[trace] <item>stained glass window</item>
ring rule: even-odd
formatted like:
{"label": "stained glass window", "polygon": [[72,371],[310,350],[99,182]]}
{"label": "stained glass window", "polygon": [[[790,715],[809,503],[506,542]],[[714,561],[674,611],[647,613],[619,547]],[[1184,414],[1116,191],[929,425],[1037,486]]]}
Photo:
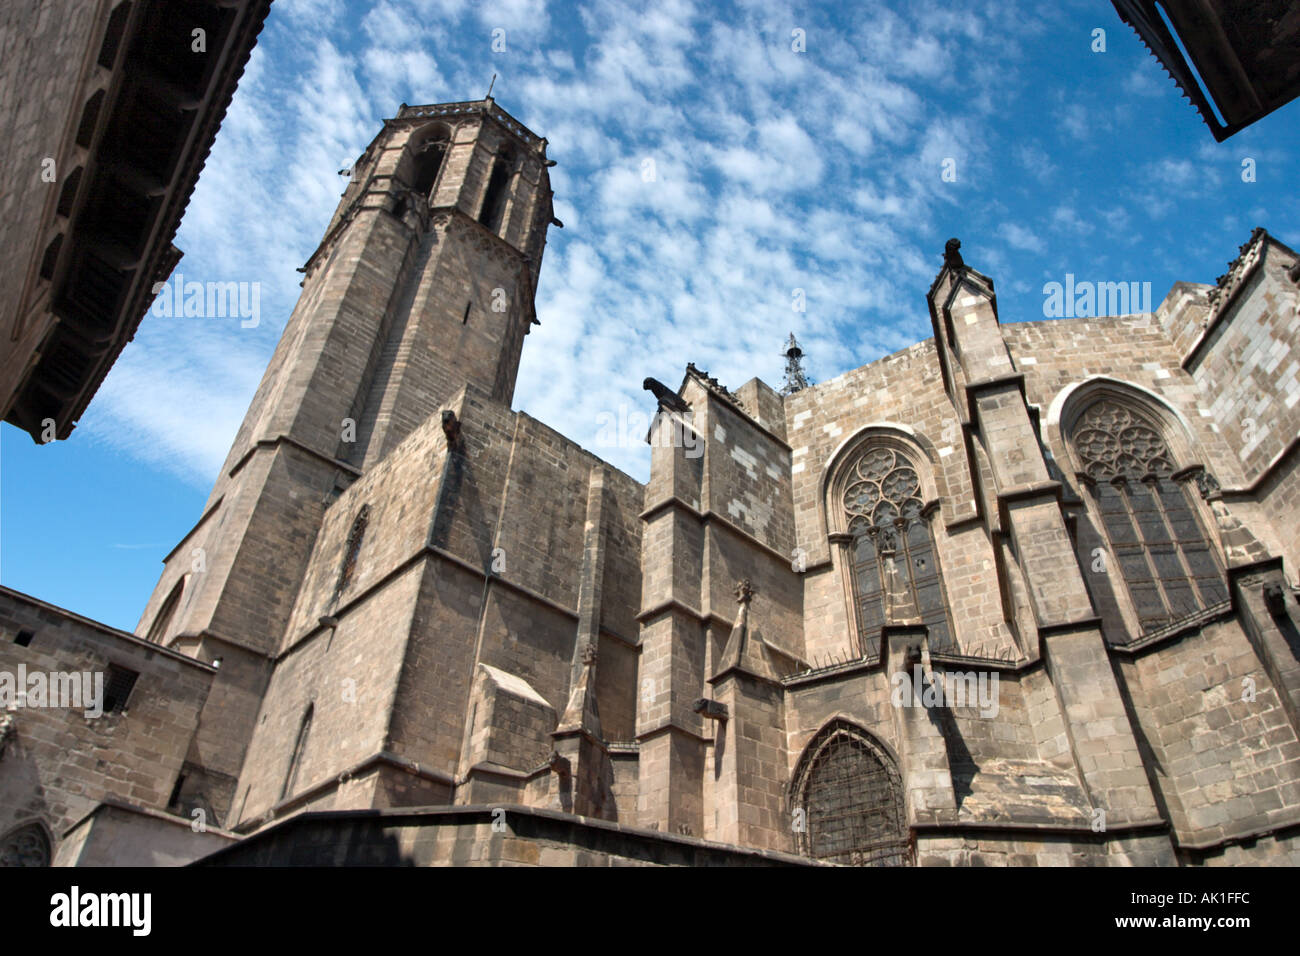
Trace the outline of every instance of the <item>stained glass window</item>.
{"label": "stained glass window", "polygon": [[929,632],[929,643],[932,650],[952,649],[953,644],[929,525],[923,513],[919,476],[909,459],[890,447],[876,446],[863,451],[851,465],[842,500],[849,533],[853,535],[852,565],[858,626],[864,656],[874,656],[880,653],[880,632],[883,625],[885,589],[882,558],[892,556]]}
{"label": "stained glass window", "polygon": [[1227,599],[1223,577],[1183,487],[1173,480],[1174,459],[1154,423],[1114,401],[1100,400],[1089,407],[1073,427],[1072,440],[1087,478],[1096,512],[1144,633],[1160,628]]}

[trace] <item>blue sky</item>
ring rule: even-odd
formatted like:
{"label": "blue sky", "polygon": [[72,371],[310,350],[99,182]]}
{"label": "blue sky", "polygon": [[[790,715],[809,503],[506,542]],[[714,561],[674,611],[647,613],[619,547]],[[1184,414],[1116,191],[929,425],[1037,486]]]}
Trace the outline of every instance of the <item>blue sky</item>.
{"label": "blue sky", "polygon": [[[1220,145],[1105,0],[752,4],[588,2],[428,0],[277,0],[178,233],[186,280],[260,282],[261,322],[147,316],[69,440],[43,448],[9,425],[0,426],[0,582],[118,627],[133,629],[170,548],[192,526],[299,291],[297,271],[315,247],[345,184],[336,172],[357,157],[398,104],[481,99],[494,72],[497,102],[549,142],[556,212],[566,228],[552,229],[537,296],[540,324],[527,339],[514,404],[643,480],[649,453],[637,440],[602,446],[601,423],[625,411],[649,410],[640,381],[649,374],[676,386],[689,360],[734,388],[755,375],[779,386],[785,335],[794,329],[809,355],[808,372],[820,382],[929,336],[925,296],[948,236],[960,236],[966,261],[995,279],[1003,322],[1043,319],[1043,284],[1065,278],[1151,282],[1156,304],[1176,280],[1213,282],[1257,224],[1291,244],[1300,243],[1296,103]],[[1095,28],[1106,30],[1106,52],[1092,52]],[[806,312],[791,308],[795,288],[806,290]],[[1245,158],[1254,159],[1256,181],[1241,179]],[[805,50],[792,50],[794,30],[803,30]]]}

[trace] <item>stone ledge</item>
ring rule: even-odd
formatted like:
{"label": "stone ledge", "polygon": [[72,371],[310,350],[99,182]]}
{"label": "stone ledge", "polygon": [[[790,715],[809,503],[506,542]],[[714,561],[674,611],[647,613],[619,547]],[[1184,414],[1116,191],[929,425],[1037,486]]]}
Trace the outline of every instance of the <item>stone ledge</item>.
{"label": "stone ledge", "polygon": [[[661,865],[782,866],[825,866],[834,865],[781,851],[754,849],[551,810],[510,804],[304,812],[195,862],[193,866],[322,865],[320,857],[329,855],[335,865],[413,865],[406,842],[385,830],[412,829],[418,832],[411,846],[426,845],[442,830],[463,828],[468,843],[477,828],[500,822],[507,829],[495,832],[477,848],[507,856],[510,841],[527,844],[535,851],[549,848],[619,860]],[[446,846],[443,856],[430,862],[448,864],[463,862]],[[435,830],[422,840],[421,830]],[[495,856],[477,862],[495,862]]]}
{"label": "stone ledge", "polygon": [[[75,830],[103,812],[109,810],[115,810],[150,818],[172,825],[192,830],[192,819],[175,815],[163,810],[143,806],[111,796],[106,796],[97,805],[68,827],[61,836],[65,839]],[[204,832],[234,840],[241,839],[241,834],[213,825],[205,825]]]}

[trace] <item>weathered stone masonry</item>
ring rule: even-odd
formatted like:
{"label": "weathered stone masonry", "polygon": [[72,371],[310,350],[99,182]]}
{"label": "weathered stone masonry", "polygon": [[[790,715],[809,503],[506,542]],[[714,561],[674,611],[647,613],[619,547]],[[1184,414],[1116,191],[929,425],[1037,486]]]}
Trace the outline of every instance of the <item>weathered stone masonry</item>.
{"label": "weathered stone masonry", "polygon": [[[304,267],[303,293],[198,523],[171,554],[137,631],[169,659],[194,658],[199,685],[181,690],[189,722],[127,790],[111,782],[85,794],[136,802],[129,833],[154,826],[158,861],[176,861],[173,819],[206,807],[226,848],[213,862],[623,863],[1132,864],[1300,863],[1300,637],[1296,598],[1300,333],[1296,253],[1260,229],[1216,286],[1178,283],[1154,314],[1002,324],[993,282],[950,251],[927,297],[934,337],[829,381],[782,395],[755,378],[733,392],[691,364],[677,390],[646,380],[658,406],[648,483],[639,483],[510,405],[552,207],[545,143],[488,101],[401,109],[364,152],[321,245]],[[68,839],[88,861],[125,844],[126,810],[115,804],[84,818]],[[29,798],[26,807],[58,843],[71,811]]]}

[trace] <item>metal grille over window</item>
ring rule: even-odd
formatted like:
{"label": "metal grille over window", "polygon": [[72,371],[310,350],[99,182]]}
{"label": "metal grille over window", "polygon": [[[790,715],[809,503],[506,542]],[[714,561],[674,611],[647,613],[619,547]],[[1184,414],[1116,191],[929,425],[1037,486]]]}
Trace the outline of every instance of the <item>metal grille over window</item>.
{"label": "metal grille over window", "polygon": [[126,707],[139,674],[133,671],[114,665],[109,665],[105,679],[104,696],[102,707],[104,713],[114,713],[123,711]]}
{"label": "metal grille over window", "polygon": [[843,721],[837,721],[822,730],[809,745],[801,762],[794,789],[797,839],[802,854],[847,865],[874,866],[907,865],[911,862],[903,810],[901,781],[892,761],[864,732]]}
{"label": "metal grille over window", "polygon": [[1104,533],[1145,635],[1227,600],[1223,576],[1184,490],[1173,478],[1174,459],[1155,425],[1114,401],[1102,400],[1089,407],[1074,426],[1072,437]]}
{"label": "metal grille over window", "polygon": [[908,460],[891,448],[875,447],[864,452],[851,467],[851,473],[842,498],[848,530],[853,536],[853,575],[863,656],[872,657],[880,654],[880,635],[884,620],[884,596],[881,557],[892,555],[904,578],[929,633],[928,638],[932,651],[955,650],[945,607],[929,526],[924,516],[918,473]]}

